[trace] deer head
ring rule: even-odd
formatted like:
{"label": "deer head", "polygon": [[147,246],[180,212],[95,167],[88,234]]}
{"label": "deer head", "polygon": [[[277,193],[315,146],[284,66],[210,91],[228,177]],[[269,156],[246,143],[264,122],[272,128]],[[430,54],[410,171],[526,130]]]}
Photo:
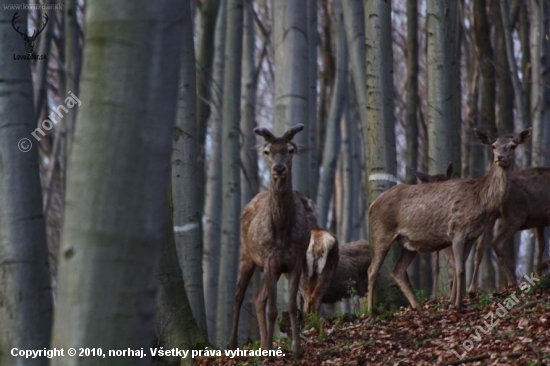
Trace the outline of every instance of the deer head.
{"label": "deer head", "polygon": [[34,47],[35,42],[37,38],[44,29],[48,22],[48,18],[47,14],[44,14],[44,18],[45,20],[42,24],[40,30],[35,29],[31,37],[27,34],[27,30],[25,30],[25,33],[21,32],[16,24],[18,16],[17,10],[11,20],[12,26],[16,32],[20,34],[25,43],[25,48],[26,46],[27,53],[32,54]]}
{"label": "deer head", "polygon": [[530,138],[532,129],[530,128],[515,135],[503,136],[496,139],[487,132],[482,130],[474,129],[476,136],[483,144],[492,145],[493,153],[493,160],[495,164],[503,168],[507,168],[514,162],[514,153],[515,149],[518,145],[526,143]]}
{"label": "deer head", "polygon": [[267,128],[258,128],[254,129],[254,133],[264,138],[266,142],[261,149],[264,156],[269,163],[270,167],[270,174],[272,179],[276,181],[283,181],[290,175],[292,166],[292,158],[298,151],[298,147],[292,140],[296,134],[304,129],[304,124],[299,124],[285,131],[282,137],[275,137]]}

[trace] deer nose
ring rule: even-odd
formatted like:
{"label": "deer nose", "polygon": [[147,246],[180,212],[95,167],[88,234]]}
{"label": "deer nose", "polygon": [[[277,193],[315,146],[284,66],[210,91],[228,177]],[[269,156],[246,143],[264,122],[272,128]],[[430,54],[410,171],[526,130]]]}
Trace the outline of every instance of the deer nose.
{"label": "deer nose", "polygon": [[286,173],[286,165],[281,164],[277,164],[273,166],[272,171],[273,173],[277,175],[281,175]]}
{"label": "deer nose", "polygon": [[497,160],[498,161],[505,161],[506,156],[504,155],[499,154],[499,156],[498,154],[496,158]]}

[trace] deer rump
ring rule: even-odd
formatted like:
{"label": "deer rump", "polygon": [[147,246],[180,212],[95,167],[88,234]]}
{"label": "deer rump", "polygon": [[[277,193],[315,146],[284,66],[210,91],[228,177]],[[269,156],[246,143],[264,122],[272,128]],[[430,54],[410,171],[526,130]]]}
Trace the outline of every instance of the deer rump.
{"label": "deer rump", "polygon": [[307,272],[302,277],[301,295],[304,299],[303,310],[307,312],[317,312],[321,303],[332,304],[346,298],[350,298],[353,293],[361,297],[365,295],[367,288],[367,270],[370,263],[370,258],[368,250],[368,243],[363,239],[339,246],[335,237],[328,230],[313,230],[310,244],[307,254]]}

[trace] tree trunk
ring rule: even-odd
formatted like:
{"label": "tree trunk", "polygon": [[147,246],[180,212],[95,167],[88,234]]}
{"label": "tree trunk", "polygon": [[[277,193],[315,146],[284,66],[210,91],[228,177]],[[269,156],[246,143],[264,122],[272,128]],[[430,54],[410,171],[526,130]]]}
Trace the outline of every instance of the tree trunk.
{"label": "tree trunk", "polygon": [[334,5],[334,17],[336,20],[337,33],[336,42],[337,49],[336,62],[336,78],[327,125],[322,166],[322,174],[319,183],[317,199],[319,218],[319,225],[322,227],[327,227],[328,221],[328,215],[334,190],[336,167],[340,150],[340,123],[344,108],[347,89],[347,82],[348,62],[342,11],[342,0],[335,0]]}
{"label": "tree trunk", "polygon": [[[393,59],[392,42],[391,3],[383,0],[366,0],[365,5],[365,46],[368,51],[366,60],[367,122],[366,144],[368,175],[367,191],[370,205],[383,192],[397,183],[396,168],[395,121],[393,95]],[[376,289],[376,298],[393,306],[398,306],[406,303],[404,297],[389,276],[397,260],[398,250],[392,247],[381,268]],[[370,236],[370,247],[372,251],[375,244]]]}
{"label": "tree trunk", "polygon": [[[173,205],[170,186],[168,201],[169,205],[168,220],[166,227],[166,238],[162,243],[158,283],[156,321],[156,338],[155,347],[167,349],[177,348],[186,350],[203,349],[208,343],[204,332],[197,326],[185,289],[185,285],[180,266],[178,262],[173,229]],[[183,359],[176,356],[174,357],[162,357],[154,358],[154,365],[166,365],[175,366],[192,364],[190,358]]]}
{"label": "tree trunk", "polygon": [[196,102],[196,81],[195,58],[193,36],[193,22],[189,0],[184,2],[184,11],[182,15],[184,27],[179,89],[178,94],[178,105],[172,153],[172,195],[174,202],[174,233],[177,253],[185,284],[185,289],[198,326],[202,331],[207,332],[202,274],[201,211],[199,199],[197,159],[198,155],[197,145]]}
{"label": "tree trunk", "polygon": [[354,82],[356,98],[359,112],[360,122],[359,126],[364,145],[368,139],[366,135],[368,129],[367,122],[367,104],[366,73],[366,52],[364,40],[365,38],[365,17],[364,2],[361,0],[346,0],[342,2],[343,7],[344,21],[348,46],[348,51],[350,60],[351,72]]}
{"label": "tree trunk", "polygon": [[223,1],[220,6],[216,28],[215,51],[213,74],[210,95],[212,106],[209,120],[211,143],[211,148],[207,166],[206,196],[205,209],[203,268],[203,278],[205,293],[205,302],[207,326],[210,341],[214,343],[216,336],[217,303],[221,233],[222,209],[222,145],[221,135],[222,123],[222,102],[224,86],[224,53],[226,26],[226,1]]}
{"label": "tree trunk", "polygon": [[531,112],[533,124],[532,157],[532,166],[550,166],[550,90],[548,87],[550,83],[550,33],[549,29],[550,21],[550,5],[547,1],[537,0],[530,0],[531,10],[531,40],[530,44],[532,71],[531,98]]}
{"label": "tree trunk", "polygon": [[[308,94],[309,88],[308,37],[308,25],[307,21],[308,11],[308,1],[279,0],[273,3],[273,42],[275,49],[275,70],[274,131],[275,135],[281,135],[291,126],[302,123],[306,126],[303,132],[296,136],[294,142],[299,146],[306,146],[309,142],[309,98]],[[295,189],[310,196],[309,168],[310,160],[307,150],[297,155],[293,162],[293,171],[298,174],[293,174],[293,185]]]}
{"label": "tree trunk", "polygon": [[[0,365],[48,365],[47,358],[28,359],[11,356],[12,348],[31,350],[49,348],[52,320],[52,296],[45,231],[45,223],[42,211],[42,195],[39,176],[38,155],[38,143],[31,135],[35,121],[30,63],[13,61],[8,55],[25,53],[24,43],[11,27],[10,21],[14,13],[10,11],[3,11],[0,15],[0,26],[3,36],[0,46],[0,52],[3,56],[0,60],[0,235],[0,352]],[[18,26],[22,29],[27,29],[26,12],[20,15]]]}
{"label": "tree trunk", "polygon": [[223,183],[222,224],[221,231],[222,235],[220,261],[220,270],[218,283],[224,285],[218,286],[217,328],[216,338],[218,345],[224,345],[229,334],[232,316],[238,266],[241,199],[240,176],[240,131],[239,127],[240,117],[240,107],[243,35],[243,0],[228,0],[227,7],[227,26],[225,46],[225,57],[222,129],[222,151],[224,160],[222,166]]}
{"label": "tree trunk", "polygon": [[[243,137],[241,152],[241,162],[242,166],[241,175],[241,207],[244,207],[259,191],[258,157],[257,150],[253,148],[256,144],[256,138],[253,130],[257,125],[255,118],[255,111],[256,95],[258,79],[255,67],[254,46],[255,42],[254,21],[252,13],[251,3],[245,7],[244,20],[243,69],[242,92],[241,109],[242,107],[240,126],[241,133]],[[242,315],[240,318],[241,323],[239,326],[240,333],[244,336],[240,337],[245,340],[249,334],[254,336],[250,339],[258,339],[259,333],[255,312],[254,301],[254,296],[247,296],[243,305]],[[259,281],[260,276],[259,271],[256,271],[247,291],[251,294],[255,294]]]}
{"label": "tree trunk", "polygon": [[[451,162],[458,167],[459,155],[459,148],[454,137],[460,134],[456,129],[455,118],[457,98],[460,96],[455,93],[455,72],[458,65],[455,48],[457,44],[456,32],[457,2],[450,0],[427,0],[427,41],[428,125],[429,155],[429,174],[440,174],[446,170],[447,165]],[[447,264],[441,257],[438,265],[442,268],[437,296],[448,293],[448,287]]]}
{"label": "tree trunk", "polygon": [[[199,10],[200,16],[200,32],[198,39],[196,81],[197,94],[196,103],[197,103],[196,110],[197,135],[199,156],[197,162],[197,174],[196,179],[198,201],[201,208],[203,207],[207,191],[205,190],[206,184],[207,167],[205,166],[206,156],[206,139],[207,127],[211,110],[210,104],[212,101],[212,97],[210,93],[213,74],[212,66],[215,52],[215,32],[220,4],[220,0],[202,0]],[[227,0],[222,0],[223,3]]]}
{"label": "tree trunk", "polygon": [[[154,313],[160,249],[166,238],[167,212],[167,191],[169,186],[171,145],[176,109],[176,101],[180,63],[183,3],[176,1],[151,2],[131,0],[114,2],[98,1],[89,3],[86,14],[86,43],[82,80],[82,100],[67,179],[66,210],[59,264],[58,294],[52,346],[58,348],[100,347],[104,350],[115,350],[149,348],[153,339]],[[93,358],[59,357],[51,359],[53,365],[94,365],[98,362]],[[109,360],[110,365],[150,365],[151,358],[116,357]],[[116,39],[109,37],[112,29],[118,29]]]}
{"label": "tree trunk", "polygon": [[307,31],[308,37],[308,78],[309,82],[308,99],[308,117],[309,139],[307,146],[309,157],[309,176],[308,181],[310,185],[307,195],[312,198],[317,196],[317,185],[314,183],[319,181],[319,168],[320,162],[316,146],[317,126],[317,106],[318,68],[317,64],[318,60],[318,55],[317,50],[318,44],[317,29],[318,25],[317,18],[317,0],[308,0],[308,27]]}

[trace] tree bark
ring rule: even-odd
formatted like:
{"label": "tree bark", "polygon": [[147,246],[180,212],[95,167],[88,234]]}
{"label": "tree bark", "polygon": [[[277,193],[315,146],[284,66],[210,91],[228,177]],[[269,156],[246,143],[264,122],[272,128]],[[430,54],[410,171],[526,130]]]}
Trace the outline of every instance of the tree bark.
{"label": "tree bark", "polygon": [[243,39],[243,0],[228,0],[227,7],[227,26],[225,46],[225,57],[222,130],[222,148],[223,158],[222,162],[223,190],[222,217],[220,267],[218,283],[223,285],[218,287],[217,328],[217,345],[226,344],[230,329],[233,312],[233,307],[237,276],[237,266],[238,262],[241,201],[240,172],[240,131],[239,127]]}
{"label": "tree bark", "polygon": [[[456,55],[457,39],[456,35],[457,21],[457,2],[452,0],[427,0],[427,67],[428,89],[427,93],[428,109],[429,174],[440,174],[446,170],[447,165],[451,162],[458,167],[460,147],[456,143],[455,136],[460,134],[455,123],[456,103],[459,96],[455,92],[455,70],[458,66]],[[447,294],[449,283],[446,273],[447,263],[440,258],[440,267],[442,268],[437,295]]]}
{"label": "tree bark", "polygon": [[309,86],[308,95],[308,118],[309,138],[307,146],[309,157],[309,176],[308,180],[310,184],[309,191],[306,193],[312,198],[317,196],[317,185],[314,183],[319,181],[319,168],[320,162],[316,145],[317,127],[317,111],[318,65],[318,55],[317,50],[318,44],[317,29],[318,25],[317,16],[317,0],[308,0],[308,6],[307,13],[308,19],[308,73]]}
{"label": "tree bark", "polygon": [[222,102],[224,86],[224,53],[226,26],[226,14],[227,2],[223,1],[220,6],[216,28],[214,64],[210,95],[212,106],[209,120],[211,143],[211,148],[207,168],[206,194],[205,211],[203,269],[203,278],[205,294],[205,302],[207,326],[210,341],[214,343],[216,336],[217,304],[221,232],[222,210],[222,141],[221,137],[222,121]]}
{"label": "tree bark", "polygon": [[[29,62],[14,61],[8,55],[25,52],[24,43],[11,27],[10,22],[14,12],[4,10],[0,15],[0,29],[3,36],[0,46],[0,52],[3,56],[0,60],[0,297],[0,365],[48,365],[47,358],[28,359],[11,356],[12,348],[35,350],[49,348],[52,320],[52,297],[46,240],[38,162],[38,142],[31,135],[36,120],[34,114],[32,81]],[[19,24],[20,29],[27,29],[26,13],[20,13]]]}
{"label": "tree bark", "polygon": [[[273,39],[275,51],[275,88],[274,131],[275,135],[281,135],[291,126],[301,123],[306,124],[303,132],[297,135],[294,141],[298,146],[306,146],[310,140],[309,115],[309,82],[308,59],[309,55],[308,42],[308,26],[307,22],[308,10],[308,1],[280,0],[273,3]],[[310,158],[307,150],[297,155],[293,162],[293,185],[295,189],[310,196],[309,168]]]}
{"label": "tree bark", "polygon": [[[128,1],[95,1],[88,4],[86,15],[85,53],[82,80],[82,107],[79,114],[67,180],[66,210],[59,264],[58,294],[52,346],[58,348],[101,347],[104,351],[149,348],[153,338],[155,301],[160,249],[166,237],[167,213],[167,193],[170,176],[170,153],[176,109],[176,100],[180,62],[183,2],[165,0],[160,2]],[[51,360],[53,365],[95,365],[98,361],[92,357],[58,357]],[[110,365],[150,365],[151,358],[116,357],[109,360]],[[117,38],[110,37],[115,29]]]}
{"label": "tree bark", "polygon": [[201,207],[199,201],[199,187],[197,163],[198,157],[196,113],[196,82],[195,57],[193,37],[193,19],[191,15],[190,0],[184,2],[183,25],[184,25],[177,113],[172,150],[172,195],[174,202],[174,214],[173,218],[176,249],[185,284],[185,289],[198,326],[202,331],[206,332],[206,321],[203,286],[201,228]]}
{"label": "tree bark", "polygon": [[[381,193],[397,183],[396,168],[395,121],[393,95],[393,59],[392,42],[391,3],[383,0],[365,0],[365,46],[367,51],[366,62],[367,117],[367,131],[366,136],[368,140],[363,142],[367,145],[366,154],[368,173],[367,189],[369,204],[373,202]],[[380,275],[376,289],[376,298],[395,307],[406,303],[403,296],[389,276],[397,259],[398,251],[392,247],[380,270]],[[370,237],[370,244],[371,251],[375,244]]]}
{"label": "tree bark", "polygon": [[317,199],[318,212],[319,216],[319,225],[322,227],[327,227],[328,221],[328,215],[334,190],[336,167],[340,150],[340,122],[342,118],[347,90],[348,62],[342,11],[342,0],[334,0],[334,17],[336,20],[337,33],[336,42],[337,51],[336,60],[336,78],[327,125],[327,129],[325,137],[324,151],[322,166],[322,174],[319,183]]}

